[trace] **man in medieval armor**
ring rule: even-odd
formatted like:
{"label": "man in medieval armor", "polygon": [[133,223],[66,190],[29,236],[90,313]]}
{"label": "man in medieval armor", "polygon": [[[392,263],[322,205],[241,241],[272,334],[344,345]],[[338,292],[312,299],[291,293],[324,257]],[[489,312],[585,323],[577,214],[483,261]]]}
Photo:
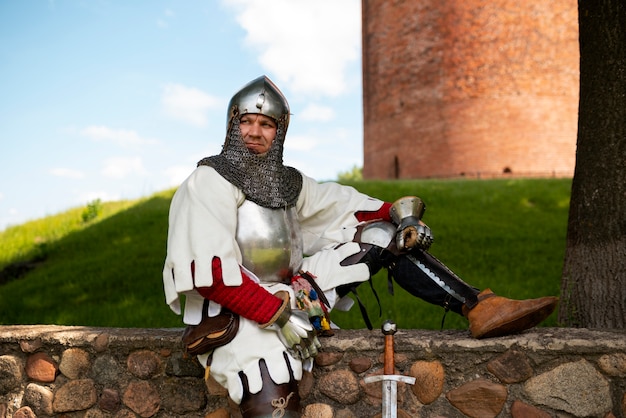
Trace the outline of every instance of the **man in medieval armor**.
{"label": "man in medieval armor", "polygon": [[[181,294],[185,297],[183,321],[194,331],[194,345],[212,342],[197,357],[216,380],[227,389],[231,399],[239,405],[243,417],[271,417],[276,410],[286,417],[301,416],[297,384],[321,345],[316,335],[329,329],[327,313],[342,301],[350,289],[367,280],[381,268],[387,268],[396,282],[410,293],[468,318],[470,332],[476,339],[516,333],[537,325],[554,310],[558,298],[552,297],[518,301],[497,296],[489,290],[480,291],[465,283],[427,251],[433,239],[430,229],[421,220],[425,204],[415,196],[404,197],[393,203],[384,202],[337,183],[318,183],[295,169],[283,165],[283,148],[290,117],[288,101],[269,78],[261,76],[246,85],[231,98],[228,108],[226,139],[220,154],[202,159],[195,170],[176,191],[170,207],[167,255],[163,273],[166,301],[176,313],[181,314]],[[197,333],[204,323],[209,324],[226,313],[230,314],[228,324],[221,332]],[[237,327],[231,327],[233,317],[237,319]]]}

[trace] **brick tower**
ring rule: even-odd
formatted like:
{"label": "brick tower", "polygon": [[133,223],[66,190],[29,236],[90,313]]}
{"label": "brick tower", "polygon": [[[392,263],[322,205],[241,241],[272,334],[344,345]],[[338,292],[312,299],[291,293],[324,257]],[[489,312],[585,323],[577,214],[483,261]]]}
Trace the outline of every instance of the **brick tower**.
{"label": "brick tower", "polygon": [[572,176],[574,170],[577,127],[579,65],[577,0],[444,0],[362,0],[363,30],[364,179],[449,177],[456,176],[489,177],[505,175],[524,176]]}

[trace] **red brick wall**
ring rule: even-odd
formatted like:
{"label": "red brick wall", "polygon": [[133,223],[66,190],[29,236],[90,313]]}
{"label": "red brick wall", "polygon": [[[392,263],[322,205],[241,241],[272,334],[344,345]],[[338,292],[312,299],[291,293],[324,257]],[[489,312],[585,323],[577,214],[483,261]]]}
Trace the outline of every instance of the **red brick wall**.
{"label": "red brick wall", "polygon": [[445,177],[452,176],[497,176],[507,169],[514,175],[545,175],[572,176],[574,168],[577,126],[579,57],[576,0],[445,0],[362,0],[363,26],[364,177],[370,179]]}

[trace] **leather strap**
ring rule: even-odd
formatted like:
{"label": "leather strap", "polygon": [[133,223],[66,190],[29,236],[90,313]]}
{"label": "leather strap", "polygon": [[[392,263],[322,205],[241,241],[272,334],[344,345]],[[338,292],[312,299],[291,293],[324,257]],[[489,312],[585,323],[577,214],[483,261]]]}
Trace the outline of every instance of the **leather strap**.
{"label": "leather strap", "polygon": [[[250,393],[248,380],[244,372],[240,372],[239,375],[243,385],[244,392],[240,406],[240,411],[243,418],[276,417],[300,417],[300,399],[298,387],[298,383],[293,376],[292,368],[289,367],[290,375],[290,381],[283,384],[276,384],[271,378],[265,360],[261,359],[259,364],[262,380],[262,388],[259,392],[254,394]],[[285,358],[288,365],[289,361]]]}

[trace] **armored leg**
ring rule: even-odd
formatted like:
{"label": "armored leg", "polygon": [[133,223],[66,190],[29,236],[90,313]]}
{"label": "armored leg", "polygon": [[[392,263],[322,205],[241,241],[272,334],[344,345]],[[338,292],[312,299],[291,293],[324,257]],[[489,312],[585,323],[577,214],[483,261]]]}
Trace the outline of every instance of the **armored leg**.
{"label": "armored leg", "polygon": [[429,253],[416,249],[413,253],[398,255],[389,268],[396,283],[411,294],[433,304],[444,307],[462,316],[464,306],[471,310],[478,302],[479,290],[465,283],[442,263]]}
{"label": "armored leg", "polygon": [[365,262],[373,275],[383,266],[388,269],[396,283],[413,295],[467,317],[471,334],[476,338],[493,337],[517,333],[537,325],[553,312],[558,301],[557,297],[547,297],[525,300],[514,300],[498,296],[488,289],[481,292],[463,281],[441,262],[426,251],[416,249],[409,252],[397,252],[394,241],[395,227],[386,222],[375,222],[365,226],[355,238],[364,250],[357,257],[346,259],[346,263]]}
{"label": "armored leg", "polygon": [[477,304],[478,290],[464,282],[442,263],[426,251],[416,250],[409,253],[402,253],[397,250],[395,243],[396,226],[388,222],[378,221],[363,226],[358,231],[355,239],[361,246],[363,251],[343,261],[342,264],[366,263],[372,276],[382,268],[387,268],[396,283],[413,295],[433,304],[441,306],[461,315],[464,305],[471,309]]}
{"label": "armored leg", "polygon": [[270,376],[267,366],[264,360],[260,360],[259,363],[263,383],[261,391],[254,394],[250,393],[247,376],[242,372],[239,373],[244,389],[244,394],[239,408],[243,418],[271,418],[276,416],[280,416],[286,418],[297,418],[301,416],[300,399],[298,389],[298,382],[292,377],[288,383],[282,384],[278,384],[274,383]]}

